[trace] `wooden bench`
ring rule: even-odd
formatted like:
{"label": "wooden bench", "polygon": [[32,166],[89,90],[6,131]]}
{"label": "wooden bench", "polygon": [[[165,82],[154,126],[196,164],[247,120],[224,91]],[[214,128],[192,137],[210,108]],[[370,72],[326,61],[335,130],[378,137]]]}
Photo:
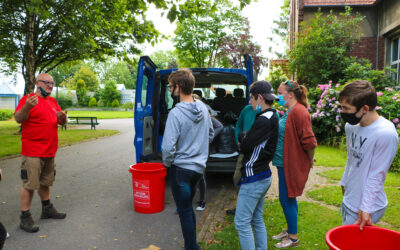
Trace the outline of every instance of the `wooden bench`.
{"label": "wooden bench", "polygon": [[97,120],[97,117],[68,117],[68,119],[67,123],[62,126],[62,129],[67,129],[67,125],[91,125],[91,129],[94,129],[95,131],[95,126],[99,124]]}

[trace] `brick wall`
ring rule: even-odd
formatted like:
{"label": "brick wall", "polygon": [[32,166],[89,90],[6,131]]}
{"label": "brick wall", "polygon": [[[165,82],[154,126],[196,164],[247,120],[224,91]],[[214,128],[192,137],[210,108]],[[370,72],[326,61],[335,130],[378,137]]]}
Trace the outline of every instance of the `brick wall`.
{"label": "brick wall", "polygon": [[[373,69],[375,69],[376,63],[376,49],[377,51],[376,37],[362,37],[359,42],[354,45],[353,50],[350,52],[350,56],[354,56],[358,58],[365,58],[369,60],[372,64],[373,65]],[[380,37],[379,42],[379,52],[378,65],[378,69],[382,69],[384,64],[384,41],[383,37]]]}

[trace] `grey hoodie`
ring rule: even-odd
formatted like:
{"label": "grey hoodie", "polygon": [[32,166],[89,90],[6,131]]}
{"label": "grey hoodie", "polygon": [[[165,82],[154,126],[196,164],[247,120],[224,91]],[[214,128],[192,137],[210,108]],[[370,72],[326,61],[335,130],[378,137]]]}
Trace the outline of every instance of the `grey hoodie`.
{"label": "grey hoodie", "polygon": [[204,173],[209,151],[209,143],[212,141],[214,133],[210,116],[204,103],[196,99],[194,103],[182,102],[178,103],[170,112],[167,119],[162,145],[162,154],[163,162],[166,167],[170,167],[173,164],[179,167],[197,172],[201,174]]}

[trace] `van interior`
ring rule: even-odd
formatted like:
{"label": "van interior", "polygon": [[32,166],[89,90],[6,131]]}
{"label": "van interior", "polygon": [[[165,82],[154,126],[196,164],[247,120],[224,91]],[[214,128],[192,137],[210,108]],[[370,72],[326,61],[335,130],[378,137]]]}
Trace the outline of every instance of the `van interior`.
{"label": "van interior", "polygon": [[[211,115],[215,117],[222,123],[224,127],[220,134],[215,138],[210,146],[210,155],[207,167],[207,172],[230,172],[234,171],[237,156],[239,155],[235,138],[235,126],[241,111],[248,103],[248,80],[241,74],[226,72],[218,72],[197,70],[193,70],[196,81],[193,93],[198,95],[208,107]],[[159,109],[159,112],[154,112],[153,115],[159,113],[160,117],[153,117],[155,121],[159,120],[159,126],[157,129],[160,135],[152,138],[158,142],[156,153],[161,151],[161,141],[155,138],[161,138],[163,135],[168,114],[176,103],[168,90],[168,78],[169,74],[162,74],[160,73],[155,81],[159,84],[153,94],[158,96],[159,102],[153,103],[153,110]]]}

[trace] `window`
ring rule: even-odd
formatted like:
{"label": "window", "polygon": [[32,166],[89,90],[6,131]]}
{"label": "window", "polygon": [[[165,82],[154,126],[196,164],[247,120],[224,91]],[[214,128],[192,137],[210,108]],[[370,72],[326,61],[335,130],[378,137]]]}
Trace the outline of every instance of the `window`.
{"label": "window", "polygon": [[391,55],[390,66],[393,71],[392,76],[399,84],[400,80],[400,56],[399,51],[400,53],[400,48],[399,37],[393,39],[391,45]]}
{"label": "window", "polygon": [[147,98],[147,94],[148,80],[147,76],[143,74],[142,91],[142,98],[141,96],[142,100],[141,99],[142,103],[142,107],[145,107],[147,104],[146,100]]}

